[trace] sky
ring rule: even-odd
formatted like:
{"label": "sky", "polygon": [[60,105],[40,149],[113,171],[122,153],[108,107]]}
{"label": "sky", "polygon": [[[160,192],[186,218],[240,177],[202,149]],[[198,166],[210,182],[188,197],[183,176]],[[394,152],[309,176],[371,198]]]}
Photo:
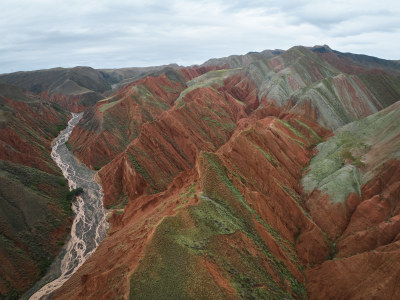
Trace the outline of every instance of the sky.
{"label": "sky", "polygon": [[167,0],[161,1],[143,0],[0,0],[0,73],[6,73],[59,67],[90,66],[96,68],[113,68],[151,66],[173,63],[184,65],[201,64],[207,59],[270,49],[287,49],[297,45],[310,46],[327,44],[334,50],[369,55],[387,59],[400,59],[400,5],[398,0],[357,0],[303,1],[265,0],[231,1],[219,0],[210,1],[194,0]]}

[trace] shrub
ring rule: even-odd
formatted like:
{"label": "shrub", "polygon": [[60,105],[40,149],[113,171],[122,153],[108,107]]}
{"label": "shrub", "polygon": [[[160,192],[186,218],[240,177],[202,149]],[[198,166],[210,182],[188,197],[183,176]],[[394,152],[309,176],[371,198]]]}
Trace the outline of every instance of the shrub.
{"label": "shrub", "polygon": [[74,200],[75,197],[80,195],[84,192],[83,189],[84,188],[78,187],[80,188],[73,189],[67,193],[67,197],[66,195],[67,200],[71,201]]}

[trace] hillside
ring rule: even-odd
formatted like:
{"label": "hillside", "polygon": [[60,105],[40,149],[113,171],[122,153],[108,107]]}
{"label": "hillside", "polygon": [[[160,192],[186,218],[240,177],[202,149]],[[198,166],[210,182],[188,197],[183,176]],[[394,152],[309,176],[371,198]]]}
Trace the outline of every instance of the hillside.
{"label": "hillside", "polygon": [[70,205],[65,199],[68,189],[66,182],[58,168],[50,157],[52,139],[65,127],[69,116],[57,106],[49,103],[27,91],[13,86],[0,85],[0,236],[0,297],[13,299],[27,290],[32,284],[43,276],[53,259],[57,255],[69,232],[72,216]]}

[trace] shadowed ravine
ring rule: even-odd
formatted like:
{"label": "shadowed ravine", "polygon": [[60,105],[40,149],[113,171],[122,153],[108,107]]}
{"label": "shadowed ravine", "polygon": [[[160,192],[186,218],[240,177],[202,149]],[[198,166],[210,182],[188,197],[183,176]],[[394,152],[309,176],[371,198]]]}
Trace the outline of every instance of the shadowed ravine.
{"label": "shadowed ravine", "polygon": [[70,239],[53,263],[49,271],[44,278],[31,289],[25,296],[27,298],[32,295],[29,299],[45,299],[50,298],[52,293],[64,283],[83,263],[95,250],[100,243],[105,238],[108,225],[106,218],[106,211],[103,206],[103,194],[101,186],[94,179],[94,172],[78,161],[75,157],[68,149],[65,143],[67,142],[74,127],[82,117],[82,113],[78,114],[74,114],[66,129],[62,131],[55,140],[53,144],[51,156],[60,168],[64,176],[68,181],[70,190],[80,187],[84,190],[83,194],[77,197],[72,206],[74,214],[74,220],[72,226]]}

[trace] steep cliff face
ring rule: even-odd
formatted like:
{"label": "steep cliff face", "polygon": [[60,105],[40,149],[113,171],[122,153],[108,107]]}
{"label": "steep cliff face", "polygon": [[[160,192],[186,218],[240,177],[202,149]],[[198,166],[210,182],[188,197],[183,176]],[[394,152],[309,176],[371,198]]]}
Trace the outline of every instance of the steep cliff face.
{"label": "steep cliff face", "polygon": [[17,297],[25,291],[42,276],[59,250],[68,233],[67,227],[70,226],[72,212],[65,198],[68,188],[65,181],[57,167],[50,157],[52,139],[66,126],[68,115],[57,106],[48,103],[28,92],[12,86],[0,85],[0,240],[0,297]]}

